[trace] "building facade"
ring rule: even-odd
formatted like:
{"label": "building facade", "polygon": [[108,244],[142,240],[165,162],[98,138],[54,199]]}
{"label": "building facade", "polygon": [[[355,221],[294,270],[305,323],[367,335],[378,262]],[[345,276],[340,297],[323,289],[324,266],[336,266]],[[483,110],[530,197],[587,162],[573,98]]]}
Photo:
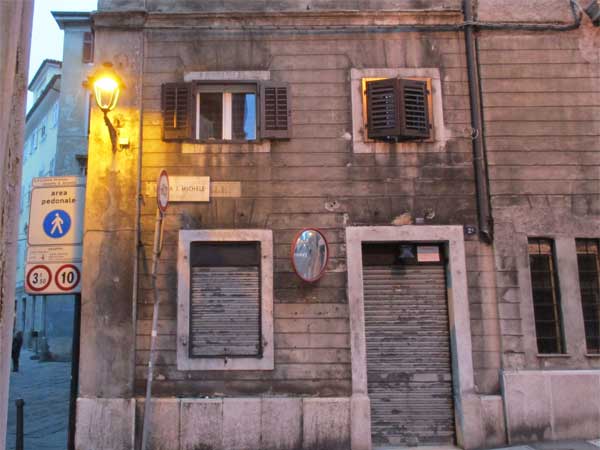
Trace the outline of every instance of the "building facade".
{"label": "building facade", "polygon": [[[330,449],[449,444],[471,449],[542,439],[597,438],[600,428],[598,321],[599,168],[595,154],[598,146],[598,30],[570,1],[522,2],[479,1],[475,9],[460,1],[226,2],[103,0],[93,18],[97,62],[111,62],[126,86],[111,117],[119,142],[114,151],[100,110],[92,108],[84,245],[80,385],[77,412],[77,449],[137,448],[141,441],[151,337],[156,334],[150,449]],[[170,174],[171,200],[164,218],[163,246],[156,279],[152,274],[157,178],[163,168]],[[297,275],[318,231],[324,238],[313,251],[329,256],[324,271],[307,282]],[[157,333],[151,331],[155,289],[160,300]]]}
{"label": "building facade", "polygon": [[88,116],[89,110],[89,92],[81,85],[93,61],[92,33],[89,13],[72,13],[56,12],[53,16],[64,33],[63,61],[45,60],[29,84],[29,90],[33,95],[33,102],[27,114],[25,129],[25,141],[23,151],[23,172],[21,186],[21,205],[19,211],[19,225],[16,294],[16,306],[15,329],[23,332],[25,344],[45,358],[66,358],[71,354],[73,323],[73,296],[57,295],[50,296],[26,294],[24,285],[31,189],[33,178],[64,175],[85,176],[87,163]]}

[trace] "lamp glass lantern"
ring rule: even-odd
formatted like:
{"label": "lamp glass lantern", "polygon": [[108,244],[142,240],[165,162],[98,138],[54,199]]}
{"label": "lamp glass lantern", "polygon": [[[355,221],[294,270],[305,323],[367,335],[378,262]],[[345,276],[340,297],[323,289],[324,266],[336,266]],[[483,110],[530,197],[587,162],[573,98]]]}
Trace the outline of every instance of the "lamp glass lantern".
{"label": "lamp glass lantern", "polygon": [[108,112],[114,110],[118,102],[121,90],[125,88],[123,81],[114,69],[111,63],[104,63],[98,70],[89,76],[85,84],[94,94],[95,102],[102,111],[104,115],[104,121],[109,131],[113,152],[117,150],[117,132],[114,126],[108,117]]}
{"label": "lamp glass lantern", "polygon": [[88,77],[87,83],[94,93],[96,103],[101,110],[105,113],[113,110],[116,106],[119,98],[120,92],[125,87],[123,81],[114,69],[111,63],[105,63],[97,71]]}

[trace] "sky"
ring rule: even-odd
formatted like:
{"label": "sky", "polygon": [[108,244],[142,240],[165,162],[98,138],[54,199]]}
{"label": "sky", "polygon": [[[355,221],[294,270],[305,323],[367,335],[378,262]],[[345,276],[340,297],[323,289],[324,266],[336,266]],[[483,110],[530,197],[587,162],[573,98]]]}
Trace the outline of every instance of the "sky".
{"label": "sky", "polygon": [[58,26],[50,11],[94,11],[97,7],[97,0],[35,0],[35,5],[33,23],[29,75],[30,82],[44,59],[51,59],[62,60],[63,42],[63,33]]}

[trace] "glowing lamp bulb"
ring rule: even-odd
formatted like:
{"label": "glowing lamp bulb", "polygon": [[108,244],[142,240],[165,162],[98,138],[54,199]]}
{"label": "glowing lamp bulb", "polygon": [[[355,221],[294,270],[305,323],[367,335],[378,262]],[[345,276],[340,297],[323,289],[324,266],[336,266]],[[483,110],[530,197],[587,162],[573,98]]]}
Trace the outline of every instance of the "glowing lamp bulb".
{"label": "glowing lamp bulb", "polygon": [[93,85],[96,102],[101,110],[105,112],[112,111],[116,106],[120,92],[119,83],[113,78],[105,76],[94,81]]}

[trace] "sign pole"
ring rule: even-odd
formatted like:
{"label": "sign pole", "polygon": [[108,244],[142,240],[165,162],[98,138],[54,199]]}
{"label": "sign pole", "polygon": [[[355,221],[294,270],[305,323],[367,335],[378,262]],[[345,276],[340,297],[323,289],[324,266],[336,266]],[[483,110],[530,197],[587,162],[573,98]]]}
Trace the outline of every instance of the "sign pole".
{"label": "sign pole", "polygon": [[141,450],[147,450],[149,432],[151,425],[151,417],[152,413],[151,408],[153,374],[156,352],[156,345],[160,300],[157,283],[157,272],[162,245],[163,225],[163,216],[166,210],[168,203],[169,186],[167,173],[163,170],[160,175],[157,185],[157,200],[158,206],[156,216],[153,250],[153,256],[151,270],[151,276],[154,299],[151,336],[150,343],[150,352],[148,364],[147,380],[143,422]]}
{"label": "sign pole", "polygon": [[71,377],[70,388],[69,422],[68,437],[68,441],[67,450],[75,450],[75,437],[76,415],[76,409],[79,384],[80,341],[81,315],[81,294],[74,294],[74,315],[73,326],[72,349]]}

